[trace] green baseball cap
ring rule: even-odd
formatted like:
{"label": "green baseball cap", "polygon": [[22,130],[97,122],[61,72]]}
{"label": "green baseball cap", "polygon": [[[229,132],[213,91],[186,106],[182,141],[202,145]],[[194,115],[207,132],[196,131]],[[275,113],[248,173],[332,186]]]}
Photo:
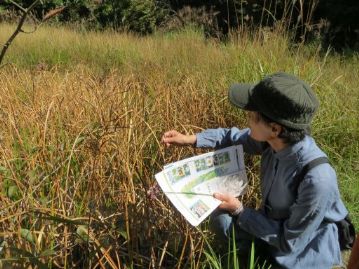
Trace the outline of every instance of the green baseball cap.
{"label": "green baseball cap", "polygon": [[241,83],[232,85],[229,90],[229,100],[236,106],[242,109],[252,111],[256,111],[261,113],[270,119],[284,126],[294,129],[304,129],[309,127],[312,119],[319,105],[317,98],[311,88],[307,83],[292,75],[283,72],[279,72],[268,76],[256,84]]}

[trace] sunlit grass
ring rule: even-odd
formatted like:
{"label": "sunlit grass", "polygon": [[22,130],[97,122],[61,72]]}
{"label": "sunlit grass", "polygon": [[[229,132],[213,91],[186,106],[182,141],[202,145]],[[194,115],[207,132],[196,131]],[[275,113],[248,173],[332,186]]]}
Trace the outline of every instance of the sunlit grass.
{"label": "sunlit grass", "polygon": [[[235,41],[224,44],[204,39],[197,30],[187,29],[180,33],[162,34],[142,38],[110,32],[100,33],[78,33],[62,28],[42,27],[32,34],[19,34],[4,60],[9,64],[0,69],[0,177],[2,185],[0,219],[0,238],[4,236],[10,249],[0,255],[9,259],[17,259],[19,266],[27,267],[30,262],[52,267],[102,267],[119,268],[162,266],[166,268],[202,268],[201,264],[209,264],[208,249],[203,235],[189,225],[171,206],[163,195],[153,200],[147,198],[146,191],[154,182],[154,174],[162,169],[163,164],[201,152],[190,148],[164,149],[159,140],[164,131],[172,128],[191,133],[206,128],[225,126],[245,127],[245,115],[231,107],[227,99],[228,84],[237,81],[256,81],[268,73],[285,71],[296,74],[311,83],[322,104],[313,124],[313,135],[328,155],[337,172],[343,200],[349,209],[357,227],[359,223],[359,205],[357,199],[359,195],[359,111],[359,57],[320,56],[315,49],[290,47],[284,37],[275,33],[266,33],[269,38],[248,39],[246,35],[238,36]],[[258,180],[258,159],[247,158],[248,173],[252,187],[244,199],[252,206],[259,205]],[[6,41],[15,26],[0,24],[0,44]]]}

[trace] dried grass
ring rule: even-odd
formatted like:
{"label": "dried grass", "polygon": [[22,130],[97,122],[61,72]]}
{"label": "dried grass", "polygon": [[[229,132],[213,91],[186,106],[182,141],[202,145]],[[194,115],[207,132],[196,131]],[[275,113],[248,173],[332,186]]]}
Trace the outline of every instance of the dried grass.
{"label": "dried grass", "polygon": [[[312,82],[322,101],[322,109],[314,125],[314,132],[319,142],[329,153],[341,176],[345,176],[342,187],[348,202],[353,201],[359,188],[352,188],[358,145],[354,141],[351,152],[345,145],[358,138],[357,95],[350,101],[346,98],[356,84],[351,79],[359,74],[350,70],[357,64],[343,65],[337,57],[326,63],[316,54],[308,55],[288,48],[284,39],[269,32],[276,39],[260,40],[239,39],[225,46],[203,40],[194,32],[139,39],[131,36],[93,33],[79,35],[63,29],[49,29],[43,28],[31,38],[21,36],[7,58],[15,63],[0,69],[0,122],[1,140],[0,179],[2,184],[0,218],[0,238],[4,237],[7,248],[2,254],[3,262],[19,268],[38,267],[121,268],[136,267],[159,268],[201,268],[204,244],[202,233],[190,226],[161,194],[155,199],[149,199],[145,193],[154,182],[154,175],[165,164],[203,151],[189,148],[164,149],[159,141],[163,131],[174,128],[191,134],[204,128],[222,126],[245,126],[243,114],[235,110],[226,100],[226,87],[232,81],[253,81],[270,72],[284,70],[295,73]],[[258,158],[246,158],[251,187],[244,200],[254,207],[261,201],[258,192]],[[106,67],[106,59],[97,56],[105,54],[112,55],[113,49],[125,55],[120,62],[110,60],[112,65]],[[68,57],[65,65],[60,62],[53,64],[53,54],[61,49]],[[353,157],[352,169],[339,160]],[[27,62],[25,52],[36,55]],[[51,43],[48,34],[50,30],[55,32]],[[62,42],[57,42],[57,36],[61,36]]]}

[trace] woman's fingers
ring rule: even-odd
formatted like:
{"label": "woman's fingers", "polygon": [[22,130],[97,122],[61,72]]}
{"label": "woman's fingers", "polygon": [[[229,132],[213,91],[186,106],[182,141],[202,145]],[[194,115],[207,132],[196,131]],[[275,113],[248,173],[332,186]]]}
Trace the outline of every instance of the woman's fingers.
{"label": "woman's fingers", "polygon": [[175,130],[171,130],[166,132],[165,132],[163,136],[164,138],[168,138],[173,137],[179,134],[180,133]]}
{"label": "woman's fingers", "polygon": [[232,212],[234,211],[241,206],[241,202],[236,198],[231,195],[219,193],[215,193],[213,194],[214,198],[215,198],[223,202],[219,205],[220,210],[221,209],[226,210],[230,212]]}
{"label": "woman's fingers", "polygon": [[183,145],[181,146],[188,145],[193,145],[195,144],[197,139],[196,135],[185,135],[175,130],[170,130],[172,131],[165,132],[163,135],[161,140],[167,147],[171,145]]}
{"label": "woman's fingers", "polygon": [[167,147],[173,144],[181,144],[182,141],[180,140],[182,139],[181,136],[184,136],[175,130],[170,130],[172,131],[165,132],[163,136],[162,137],[162,141]]}
{"label": "woman's fingers", "polygon": [[215,193],[213,194],[214,198],[215,198],[223,202],[227,202],[232,199],[235,198],[231,196],[231,195],[219,193]]}

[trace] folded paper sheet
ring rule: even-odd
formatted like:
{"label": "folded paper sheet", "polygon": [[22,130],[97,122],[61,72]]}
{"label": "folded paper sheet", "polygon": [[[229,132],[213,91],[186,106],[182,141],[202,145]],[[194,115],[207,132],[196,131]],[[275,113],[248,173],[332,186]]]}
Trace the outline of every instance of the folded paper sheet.
{"label": "folded paper sheet", "polygon": [[234,196],[239,196],[243,194],[247,185],[247,179],[244,162],[242,145],[237,145],[182,160],[165,166],[163,171],[155,175],[156,179],[163,191],[172,203],[193,226],[197,226],[199,224],[216,209],[221,202],[211,196],[216,192],[230,194]]}

